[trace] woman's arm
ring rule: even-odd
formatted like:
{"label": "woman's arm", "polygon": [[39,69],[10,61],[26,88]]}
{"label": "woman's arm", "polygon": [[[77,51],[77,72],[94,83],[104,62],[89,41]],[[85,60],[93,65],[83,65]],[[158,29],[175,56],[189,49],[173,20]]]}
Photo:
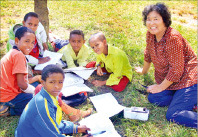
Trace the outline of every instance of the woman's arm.
{"label": "woman's arm", "polygon": [[169,87],[173,82],[169,81],[166,79],[164,79],[164,80],[161,84],[157,85],[157,84],[149,86],[148,85],[147,92],[152,93],[157,93],[161,92]]}
{"label": "woman's arm", "polygon": [[151,65],[151,63],[144,61],[144,64],[143,68],[137,67],[135,67],[135,71],[140,74],[146,74],[148,72]]}

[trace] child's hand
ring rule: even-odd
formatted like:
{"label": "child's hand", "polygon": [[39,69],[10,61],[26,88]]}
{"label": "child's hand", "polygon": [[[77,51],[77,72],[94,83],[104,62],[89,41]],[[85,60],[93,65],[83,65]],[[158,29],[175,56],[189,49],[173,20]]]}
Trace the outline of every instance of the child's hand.
{"label": "child's hand", "polygon": [[102,86],[106,84],[106,81],[103,81],[96,80],[92,81],[92,84],[97,87]]}
{"label": "child's hand", "polygon": [[90,128],[88,128],[84,125],[80,125],[79,127],[78,125],[78,133],[87,133],[87,131],[90,131]]}
{"label": "child's hand", "polygon": [[38,75],[36,76],[39,82],[41,83],[41,75]]}
{"label": "child's hand", "polygon": [[135,67],[135,71],[140,74],[142,74],[142,72],[143,68],[139,67]]}
{"label": "child's hand", "polygon": [[103,74],[102,68],[99,66],[97,68],[97,75],[102,76]]}
{"label": "child's hand", "polygon": [[44,57],[39,59],[39,64],[42,64],[48,62],[50,59],[50,57]]}

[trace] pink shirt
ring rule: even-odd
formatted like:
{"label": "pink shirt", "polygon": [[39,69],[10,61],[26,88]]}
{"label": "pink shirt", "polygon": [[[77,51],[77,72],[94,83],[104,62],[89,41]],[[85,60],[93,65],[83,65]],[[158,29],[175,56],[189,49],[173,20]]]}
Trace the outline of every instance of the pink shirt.
{"label": "pink shirt", "polygon": [[29,81],[27,79],[27,72],[28,74],[26,63],[26,59],[23,53],[22,52],[15,49],[11,49],[1,60],[0,81],[1,79],[0,90],[0,102],[7,102],[13,99],[20,93],[22,93],[22,91],[19,87],[17,83],[16,73],[21,73],[25,74],[25,81]]}
{"label": "pink shirt", "polygon": [[147,45],[144,54],[144,60],[147,62],[152,62],[154,66],[155,70],[155,79],[157,83],[157,84],[161,84],[162,82],[165,78],[169,81],[175,82],[172,85],[167,88],[167,90],[176,90],[191,86],[197,83],[197,56],[194,52],[190,45],[188,44],[187,40],[183,38],[179,32],[174,29],[170,27],[169,27],[166,32],[162,39],[158,42],[156,40],[155,36],[150,33],[151,32],[147,32],[147,40],[146,38]]}

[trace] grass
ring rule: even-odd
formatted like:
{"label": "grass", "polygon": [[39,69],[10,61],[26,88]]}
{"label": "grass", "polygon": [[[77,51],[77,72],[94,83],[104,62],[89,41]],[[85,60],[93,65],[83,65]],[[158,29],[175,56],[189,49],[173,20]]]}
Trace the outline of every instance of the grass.
{"label": "grass", "polygon": [[[145,41],[146,29],[142,22],[141,12],[146,5],[156,3],[156,1],[48,1],[50,25],[50,30],[55,34],[59,36],[63,39],[68,39],[69,31],[76,29],[81,29],[85,34],[86,44],[91,34],[100,31],[104,32],[107,38],[108,43],[120,48],[125,51],[128,56],[133,69],[133,78],[131,82],[122,93],[116,93],[109,88],[103,86],[98,88],[92,86],[90,83],[86,82],[87,85],[94,89],[94,92],[88,95],[92,96],[108,92],[111,92],[116,98],[120,104],[127,107],[134,106],[140,106],[147,107],[150,111],[149,121],[145,122],[134,120],[124,119],[121,114],[113,117],[111,119],[116,129],[121,136],[132,137],[134,136],[139,137],[145,137],[149,136],[154,137],[170,137],[193,137],[197,136],[197,130],[189,128],[172,123],[166,121],[165,117],[167,108],[156,107],[148,102],[146,96],[139,94],[134,88],[140,88],[137,83],[139,81],[145,84],[150,84],[154,83],[153,66],[147,75],[141,76],[134,72],[134,66],[143,66],[143,53],[146,43]],[[189,21],[196,21],[197,17],[197,1],[164,1],[170,8],[172,15],[172,27],[178,30],[189,42],[196,53],[197,53],[197,23],[189,24]],[[0,51],[1,49],[0,58],[4,55],[6,51],[5,49],[8,38],[8,34],[7,33],[10,27],[16,23],[22,22],[24,14],[34,10],[34,5],[33,1],[1,1],[1,32]],[[0,118],[0,137],[13,137],[15,128],[20,117],[16,116],[14,117]],[[93,107],[89,100],[76,108],[86,109],[89,107]],[[95,59],[94,53],[92,52],[89,58],[90,61]],[[79,134],[75,136],[80,136]]]}

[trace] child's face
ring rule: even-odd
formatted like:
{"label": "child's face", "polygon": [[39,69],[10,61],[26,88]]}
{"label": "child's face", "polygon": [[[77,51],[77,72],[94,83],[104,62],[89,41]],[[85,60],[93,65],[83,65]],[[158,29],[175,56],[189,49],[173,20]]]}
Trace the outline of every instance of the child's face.
{"label": "child's face", "polygon": [[69,40],[70,44],[71,44],[72,48],[76,54],[77,53],[80,51],[80,50],[82,46],[85,42],[85,41],[81,35],[73,34],[72,34]]}
{"label": "child's face", "polygon": [[46,91],[51,94],[51,95],[55,97],[58,96],[58,95],[60,92],[63,86],[64,77],[63,76],[61,73],[52,73],[52,75],[51,73],[47,79],[46,77],[46,81],[42,80],[41,82]]}
{"label": "child's face", "polygon": [[93,39],[89,41],[90,46],[94,51],[95,53],[100,54],[105,53],[105,50],[106,40],[104,40],[102,41],[97,38]]}
{"label": "child's face", "polygon": [[35,40],[35,35],[32,33],[26,32],[23,37],[22,36],[20,40],[17,38],[15,38],[15,43],[18,48],[24,53],[22,54],[28,55],[32,50],[34,46]]}
{"label": "child's face", "polygon": [[39,22],[39,19],[35,17],[30,17],[32,16],[28,17],[26,21],[23,21],[23,26],[27,27],[31,29],[35,32],[37,30]]}

